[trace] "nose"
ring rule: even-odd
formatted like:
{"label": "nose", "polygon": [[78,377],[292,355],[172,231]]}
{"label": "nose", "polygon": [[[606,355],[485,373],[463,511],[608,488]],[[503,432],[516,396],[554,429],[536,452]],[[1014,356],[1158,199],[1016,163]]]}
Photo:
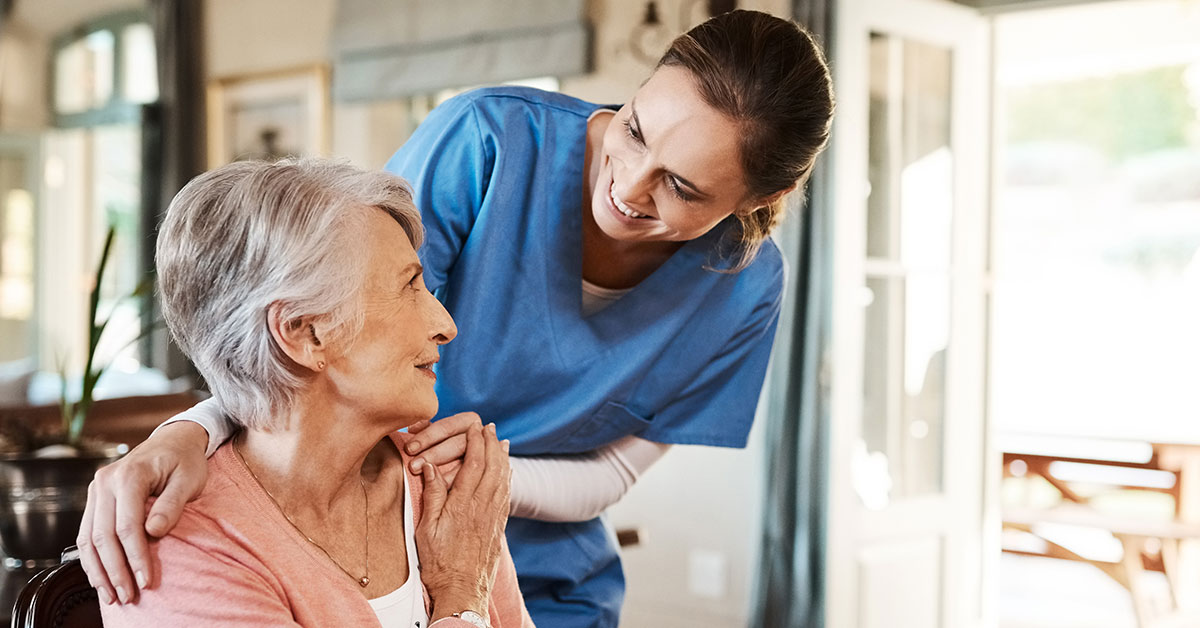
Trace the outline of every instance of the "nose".
{"label": "nose", "polygon": [[648,204],[651,200],[654,178],[653,167],[644,159],[637,159],[624,162],[620,168],[614,165],[614,192],[621,201],[631,205]]}
{"label": "nose", "polygon": [[457,336],[457,327],[452,317],[439,300],[430,293],[426,293],[427,317],[432,340],[439,345],[447,344]]}

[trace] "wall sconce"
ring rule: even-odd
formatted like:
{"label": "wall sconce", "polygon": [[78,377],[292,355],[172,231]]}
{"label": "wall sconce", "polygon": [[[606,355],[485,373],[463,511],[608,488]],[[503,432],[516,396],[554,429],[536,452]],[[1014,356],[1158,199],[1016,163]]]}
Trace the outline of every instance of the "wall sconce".
{"label": "wall sconce", "polygon": [[635,57],[640,61],[647,64],[655,64],[660,56],[672,39],[672,31],[663,24],[659,16],[657,3],[652,0],[647,2],[643,18],[640,24],[635,27],[630,38],[630,47]]}
{"label": "wall sconce", "polygon": [[654,65],[677,33],[682,33],[690,26],[694,7],[701,2],[705,2],[706,6],[707,18],[734,10],[737,5],[737,0],[684,0],[680,3],[681,15],[678,28],[670,28],[662,21],[657,1],[651,0],[646,3],[642,20],[633,30],[628,42],[635,58],[648,65]]}

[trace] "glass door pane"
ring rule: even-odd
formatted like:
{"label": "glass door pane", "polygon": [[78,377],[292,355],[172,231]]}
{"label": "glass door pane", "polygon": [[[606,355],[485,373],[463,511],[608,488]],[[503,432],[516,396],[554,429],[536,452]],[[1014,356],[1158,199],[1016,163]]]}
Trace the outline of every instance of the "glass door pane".
{"label": "glass door pane", "polygon": [[865,317],[862,440],[859,469],[860,495],[869,507],[883,508],[892,499],[943,491],[945,365],[950,331],[951,286],[950,277],[952,233],[954,159],[950,141],[951,52],[947,48],[877,33],[870,37],[868,163],[869,195],[867,199]]}
{"label": "glass door pane", "polygon": [[123,124],[97,127],[89,131],[93,135],[91,140],[93,219],[94,259],[89,260],[88,273],[94,273],[108,227],[115,226],[116,234],[100,295],[99,313],[102,318],[111,312],[112,316],[97,353],[107,360],[119,355],[121,359],[115,366],[133,370],[139,365],[136,344],[129,344],[141,331],[140,300],[128,298],[142,280],[140,257],[142,237],[141,230],[141,125]]}

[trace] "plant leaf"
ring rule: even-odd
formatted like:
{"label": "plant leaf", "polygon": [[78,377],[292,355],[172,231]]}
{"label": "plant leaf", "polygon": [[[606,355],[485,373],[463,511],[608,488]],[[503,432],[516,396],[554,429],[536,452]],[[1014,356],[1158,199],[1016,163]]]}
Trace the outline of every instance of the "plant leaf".
{"label": "plant leaf", "polygon": [[69,434],[73,407],[68,401],[68,387],[65,356],[58,354],[56,361],[56,365],[60,378],[60,407],[62,427],[64,433]]}
{"label": "plant leaf", "polygon": [[102,281],[110,256],[116,233],[115,227],[110,225],[107,232],[103,249],[89,298],[88,330],[89,334],[88,344],[89,349],[84,370],[80,399],[72,408],[69,415],[64,407],[68,444],[77,444],[82,431],[83,424],[91,408],[94,387],[99,377],[99,373],[93,373],[98,342],[112,316],[99,323],[96,322]]}
{"label": "plant leaf", "polygon": [[137,285],[133,291],[128,296],[134,298],[152,296],[156,280],[156,274],[150,271]]}

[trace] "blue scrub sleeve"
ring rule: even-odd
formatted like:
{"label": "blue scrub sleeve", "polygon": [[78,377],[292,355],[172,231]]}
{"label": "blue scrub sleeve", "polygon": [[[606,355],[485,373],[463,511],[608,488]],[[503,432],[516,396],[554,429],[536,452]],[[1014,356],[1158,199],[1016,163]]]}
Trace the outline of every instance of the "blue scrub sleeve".
{"label": "blue scrub sleeve", "polygon": [[782,304],[781,275],[775,285],[781,287],[759,302],[749,316],[747,324],[731,336],[722,349],[668,405],[654,416],[649,426],[637,435],[648,440],[669,444],[690,444],[742,448],[746,445],[764,381]]}
{"label": "blue scrub sleeve", "polygon": [[434,292],[445,283],[480,213],[490,182],[496,156],[495,145],[482,133],[474,100],[464,96],[457,96],[436,107],[418,127],[410,138],[386,164],[385,169],[406,179],[413,187],[414,201],[421,214],[425,230],[425,241],[420,251],[426,287]]}

